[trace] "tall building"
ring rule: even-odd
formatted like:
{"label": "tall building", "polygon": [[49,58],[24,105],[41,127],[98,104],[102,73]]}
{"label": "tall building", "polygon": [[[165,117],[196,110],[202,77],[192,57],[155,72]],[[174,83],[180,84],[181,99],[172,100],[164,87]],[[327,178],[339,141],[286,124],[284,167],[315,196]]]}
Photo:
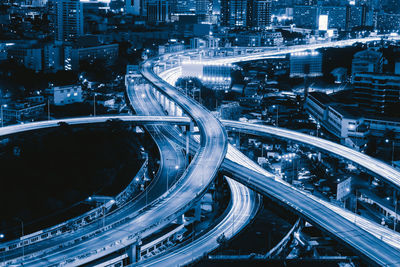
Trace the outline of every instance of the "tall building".
{"label": "tall building", "polygon": [[83,16],[83,6],[80,0],[51,0],[50,4],[52,11],[52,17],[54,29],[55,37],[56,40],[64,42],[72,42],[76,41],[78,37],[83,35],[83,27],[84,23]]}
{"label": "tall building", "polygon": [[232,0],[228,1],[221,1],[221,19],[222,25],[232,27],[243,27],[247,26],[248,5],[248,1],[246,0]]}
{"label": "tall building", "polygon": [[394,14],[386,13],[381,11],[381,12],[377,14],[377,29],[380,31],[397,31],[400,27],[400,14]]}
{"label": "tall building", "polygon": [[346,17],[346,30],[350,30],[356,27],[367,26],[373,26],[373,13],[372,9],[365,5],[361,5],[357,6],[353,5],[349,5],[347,6]]}
{"label": "tall building", "polygon": [[192,13],[196,11],[196,1],[194,0],[175,0],[175,5],[171,7],[172,11],[172,12],[177,13],[181,13],[179,14],[186,13]]}
{"label": "tall building", "polygon": [[271,26],[271,12],[272,4],[271,0],[251,0],[250,2],[249,0],[248,15],[248,26],[255,27],[253,28],[265,29]]}
{"label": "tall building", "polygon": [[319,12],[319,10],[317,6],[295,6],[293,10],[293,21],[296,26],[297,27],[301,27],[311,29],[315,29],[317,28],[317,24]]}
{"label": "tall building", "polygon": [[327,15],[328,17],[328,29],[343,29],[343,31],[346,27],[346,7],[338,6],[321,6],[319,11],[319,15]]}
{"label": "tall building", "polygon": [[356,73],[353,82],[355,90],[355,100],[359,105],[372,112],[391,115],[393,111],[397,110],[400,103],[400,75],[383,74],[371,73]]}
{"label": "tall building", "polygon": [[210,15],[212,11],[212,1],[208,0],[197,0],[196,3],[196,14],[199,15]]}
{"label": "tall building", "polygon": [[262,29],[268,28],[271,23],[271,10],[272,0],[232,0],[230,1],[221,1],[221,19],[222,25],[232,27],[252,27]]}
{"label": "tall building", "polygon": [[147,17],[147,21],[151,23],[157,23],[168,22],[170,19],[170,4],[168,0],[148,0],[146,5]]}

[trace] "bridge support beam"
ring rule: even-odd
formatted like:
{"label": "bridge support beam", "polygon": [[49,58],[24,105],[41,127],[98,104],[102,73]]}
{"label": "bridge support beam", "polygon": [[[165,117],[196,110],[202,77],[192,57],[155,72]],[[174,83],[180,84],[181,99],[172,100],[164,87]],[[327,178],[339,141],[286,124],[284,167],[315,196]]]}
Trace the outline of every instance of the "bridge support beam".
{"label": "bridge support beam", "polygon": [[177,224],[184,224],[185,222],[185,218],[183,213],[182,215],[178,216],[177,219]]}
{"label": "bridge support beam", "polygon": [[140,252],[141,242],[139,238],[138,241],[135,243],[131,245],[127,248],[127,253],[131,263],[134,263],[139,261],[140,259]]}
{"label": "bridge support beam", "polygon": [[200,221],[201,219],[201,202],[199,202],[195,204],[194,211],[194,216],[196,221]]}
{"label": "bridge support beam", "polygon": [[188,166],[190,162],[190,136],[193,131],[194,126],[192,120],[189,125],[187,125],[185,130],[186,142],[186,149],[185,147],[186,155],[186,166]]}

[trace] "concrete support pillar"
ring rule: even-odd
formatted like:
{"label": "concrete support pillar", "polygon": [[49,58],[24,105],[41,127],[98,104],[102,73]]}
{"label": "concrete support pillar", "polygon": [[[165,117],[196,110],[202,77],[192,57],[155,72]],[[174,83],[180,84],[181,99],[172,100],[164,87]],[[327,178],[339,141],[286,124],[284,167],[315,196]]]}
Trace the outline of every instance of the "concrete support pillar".
{"label": "concrete support pillar", "polygon": [[170,102],[170,115],[175,116],[176,114],[176,106],[175,102],[171,101]]}
{"label": "concrete support pillar", "polygon": [[177,106],[177,116],[182,116],[182,109],[181,108]]}
{"label": "concrete support pillar", "polygon": [[241,133],[238,132],[234,133],[235,148],[236,147],[238,149],[240,149],[240,134]]}
{"label": "concrete support pillar", "polygon": [[195,220],[198,221],[202,220],[201,219],[201,203],[199,202],[195,204],[194,211]]}
{"label": "concrete support pillar", "polygon": [[171,108],[172,104],[171,100],[168,99],[168,114],[171,115],[172,115],[172,113]]}
{"label": "concrete support pillar", "polygon": [[193,132],[194,125],[192,121],[191,121],[189,125],[187,125],[185,130],[186,142],[186,166],[188,166],[190,162],[190,138],[191,132]]}
{"label": "concrete support pillar", "polygon": [[182,215],[177,217],[177,224],[184,224],[185,222],[184,214],[182,214]]}
{"label": "concrete support pillar", "polygon": [[160,97],[159,101],[162,107],[165,109],[164,95],[161,94]]}
{"label": "concrete support pillar", "polygon": [[169,111],[169,102],[168,98],[164,96],[164,101],[165,105],[164,108],[168,113]]}
{"label": "concrete support pillar", "polygon": [[170,107],[171,103],[169,99],[166,97],[165,96],[166,101],[165,99],[166,103],[166,107],[165,107],[169,115],[171,112],[170,111]]}
{"label": "concrete support pillar", "polygon": [[134,263],[139,261],[140,259],[140,254],[141,240],[137,240],[139,241],[129,246],[127,250],[127,253],[131,263]]}

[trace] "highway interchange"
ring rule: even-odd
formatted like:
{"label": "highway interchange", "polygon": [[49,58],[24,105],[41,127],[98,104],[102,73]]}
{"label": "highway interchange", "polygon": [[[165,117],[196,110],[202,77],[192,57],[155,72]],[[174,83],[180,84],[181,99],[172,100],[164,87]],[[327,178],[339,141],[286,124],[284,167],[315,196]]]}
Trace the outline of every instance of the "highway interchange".
{"label": "highway interchange", "polygon": [[[46,255],[34,257],[28,263],[32,266],[39,266],[45,259],[49,264],[63,262],[74,255],[80,255],[86,251],[98,248],[100,243],[110,243],[120,240],[112,249],[105,251],[108,253],[132,243],[135,235],[127,236],[126,231],[130,233],[143,233],[149,230],[148,221],[168,221],[183,213],[188,206],[199,199],[213,179],[221,165],[226,173],[260,193],[267,195],[293,209],[307,220],[319,226],[349,245],[372,263],[384,266],[395,266],[399,264],[400,252],[342,217],[332,208],[322,205],[317,202],[310,205],[310,197],[300,193],[294,193],[294,189],[258,172],[253,171],[247,167],[258,168],[257,164],[247,162],[248,167],[235,163],[230,159],[246,158],[233,148],[228,147],[226,133],[220,122],[211,115],[208,111],[193,100],[186,97],[175,88],[163,80],[152,70],[158,59],[153,59],[144,63],[141,70],[142,74],[159,90],[180,106],[184,111],[195,123],[199,130],[200,134],[198,149],[191,163],[178,181],[173,185],[171,189],[159,198],[154,195],[157,203],[138,217],[128,216],[133,219],[122,226],[107,229],[107,235],[102,234],[73,246],[67,249],[59,248]],[[391,184],[399,188],[399,173],[389,166],[383,163],[351,150],[347,149],[345,157],[377,174]],[[293,132],[277,128],[264,130],[270,134],[316,146],[331,153],[340,153],[323,140],[312,137],[297,136]],[[1,135],[12,134],[16,132],[57,126],[60,121],[45,122],[6,127],[0,130]],[[222,63],[253,60],[280,53],[288,53],[289,50],[281,51],[276,50],[253,55],[239,56],[220,59]],[[172,127],[171,126],[147,126],[163,153],[163,149],[159,144],[170,144],[165,134],[155,128]],[[159,263],[165,260],[179,258],[187,248],[199,248],[199,253],[205,250],[200,248],[202,243],[194,243],[185,248],[178,249],[174,254],[167,254],[158,259]],[[100,117],[69,120],[67,124],[92,123],[106,121]],[[219,225],[202,237],[203,244],[215,237],[219,227],[224,229],[229,223],[228,219],[225,225]],[[182,155],[171,144],[168,157],[177,157],[179,167],[184,166]],[[238,125],[233,122],[224,122],[228,127],[246,129],[250,131],[255,131],[251,125]],[[239,192],[245,188],[229,180],[231,190]],[[155,103],[144,103],[142,109],[135,107],[139,114],[147,115],[144,110]],[[167,123],[175,124],[189,119],[173,117]],[[233,194],[232,202],[240,202],[236,197],[250,195],[244,192]],[[169,120],[164,117],[147,117],[148,122],[155,120],[162,121]],[[43,247],[49,247],[44,243],[36,246],[31,251],[42,251]],[[52,239],[50,248],[55,244],[64,243],[66,240]],[[256,197],[254,195],[246,205],[253,206],[253,211],[257,205],[251,204]],[[109,226],[116,219],[107,217]],[[301,51],[307,49],[298,47],[290,51]],[[150,99],[147,91],[142,100]],[[339,147],[340,152],[343,157],[343,147]],[[173,176],[178,178],[179,169]],[[142,103],[137,99],[131,103]],[[119,115],[119,119],[130,119]],[[172,173],[173,166],[167,166]],[[31,252],[27,246],[26,255]],[[102,254],[96,251],[96,257]],[[227,159],[223,160],[227,151]],[[172,265],[179,262],[173,260]],[[77,265],[76,261],[70,265]],[[242,221],[247,223],[247,218]],[[203,179],[195,179],[199,176]],[[29,256],[24,259],[29,260]]]}

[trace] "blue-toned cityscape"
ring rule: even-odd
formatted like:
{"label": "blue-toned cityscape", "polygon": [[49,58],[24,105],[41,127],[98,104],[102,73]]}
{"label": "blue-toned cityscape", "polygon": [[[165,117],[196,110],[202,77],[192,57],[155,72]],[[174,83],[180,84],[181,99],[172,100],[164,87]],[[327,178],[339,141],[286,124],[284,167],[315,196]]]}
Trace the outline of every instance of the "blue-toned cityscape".
{"label": "blue-toned cityscape", "polygon": [[83,266],[87,267],[160,266],[400,266],[400,231],[398,206],[400,193],[400,0],[1,0],[0,5],[0,201],[0,266]]}

